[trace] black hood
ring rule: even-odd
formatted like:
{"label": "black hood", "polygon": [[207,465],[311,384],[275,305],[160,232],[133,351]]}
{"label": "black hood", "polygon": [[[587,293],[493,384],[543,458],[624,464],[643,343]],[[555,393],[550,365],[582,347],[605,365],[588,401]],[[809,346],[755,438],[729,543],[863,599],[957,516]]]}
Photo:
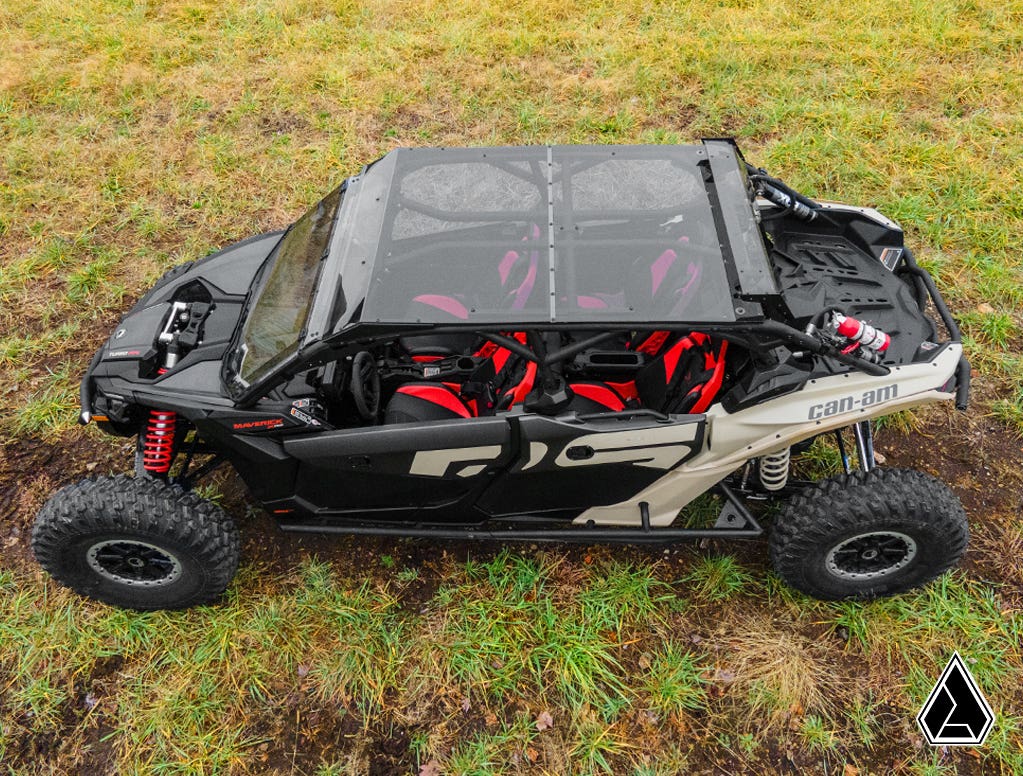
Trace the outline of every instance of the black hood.
{"label": "black hood", "polygon": [[[224,396],[220,379],[220,365],[241,315],[252,280],[280,238],[282,232],[273,232],[252,237],[227,247],[203,259],[172,268],[130,310],[97,353],[83,381],[83,410],[116,418],[118,405],[129,406],[140,402],[143,396],[159,405],[161,393],[203,395],[216,399]],[[177,302],[183,314],[192,313],[192,343],[173,370],[161,376],[164,356],[157,340]]]}

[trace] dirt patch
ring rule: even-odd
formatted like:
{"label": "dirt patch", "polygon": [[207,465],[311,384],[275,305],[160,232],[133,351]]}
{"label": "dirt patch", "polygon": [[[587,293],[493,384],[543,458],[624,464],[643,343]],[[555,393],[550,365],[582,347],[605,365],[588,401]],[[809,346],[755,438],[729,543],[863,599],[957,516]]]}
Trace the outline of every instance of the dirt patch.
{"label": "dirt patch", "polygon": [[84,429],[73,429],[52,440],[29,438],[19,442],[5,441],[0,443],[0,565],[17,565],[31,559],[29,544],[31,525],[35,515],[49,497],[62,486],[86,477],[126,470],[134,440],[125,441],[100,439]]}
{"label": "dirt patch", "polygon": [[[116,773],[116,738],[111,735],[118,728],[115,717],[116,699],[110,689],[118,683],[114,675],[123,663],[123,657],[117,655],[98,659],[91,675],[84,675],[75,680],[70,693],[58,710],[59,722],[57,726],[37,729],[36,720],[25,714],[14,720],[5,732],[8,746],[6,753],[9,762],[33,763],[41,774],[45,765],[51,765],[53,772],[72,772],[102,775]],[[0,710],[5,706],[4,697],[0,693]],[[106,710],[108,705],[112,711],[109,715]]]}
{"label": "dirt patch", "polygon": [[309,126],[308,121],[301,115],[288,112],[280,114],[264,115],[259,118],[257,124],[260,133],[267,136],[279,136],[307,130]]}

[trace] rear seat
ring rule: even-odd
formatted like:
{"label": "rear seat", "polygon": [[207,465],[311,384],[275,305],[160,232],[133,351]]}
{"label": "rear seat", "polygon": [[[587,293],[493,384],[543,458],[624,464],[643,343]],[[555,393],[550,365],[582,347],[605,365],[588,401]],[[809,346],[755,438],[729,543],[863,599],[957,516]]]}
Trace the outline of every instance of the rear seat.
{"label": "rear seat", "polygon": [[[575,397],[565,410],[583,413],[614,412],[639,406],[670,413],[705,412],[721,388],[727,344],[697,331],[681,337],[668,331],[654,331],[637,335],[629,347],[652,358],[632,380],[619,382],[579,381],[568,384]],[[412,359],[422,362],[469,353],[491,359],[492,373],[482,371],[470,386],[447,383],[407,383],[398,388],[385,414],[385,422],[392,423],[475,416],[508,409],[522,402],[535,384],[537,365],[490,341],[480,346],[475,334],[425,334],[399,340]],[[695,263],[684,264],[675,249],[668,249],[652,260],[636,260],[625,295],[648,310],[670,302],[674,310],[684,305],[699,288],[699,268]],[[538,270],[538,251],[508,251],[497,266],[499,284],[508,310],[523,310],[534,289]],[[444,294],[421,294],[412,300],[411,318],[467,320],[470,314],[462,299]],[[597,309],[609,307],[600,295],[579,295],[578,307]],[[527,339],[522,332],[511,335],[524,344]],[[532,226],[533,240],[539,236],[539,228]],[[482,383],[489,388],[482,395],[478,389]],[[416,314],[415,307],[423,308],[422,316]]]}
{"label": "rear seat", "polygon": [[723,381],[727,341],[714,339],[704,333],[694,332],[680,338],[667,331],[656,331],[640,338],[635,350],[655,357],[641,368],[634,380],[617,383],[589,381],[568,384],[577,396],[567,409],[582,412],[620,411],[630,406],[647,408],[674,414],[705,412],[717,395]]}

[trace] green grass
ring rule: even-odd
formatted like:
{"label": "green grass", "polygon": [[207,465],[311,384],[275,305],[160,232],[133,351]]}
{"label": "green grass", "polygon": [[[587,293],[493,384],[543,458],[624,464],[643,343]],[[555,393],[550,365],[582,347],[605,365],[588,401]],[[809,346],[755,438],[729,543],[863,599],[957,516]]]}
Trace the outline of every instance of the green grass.
{"label": "green grass", "polygon": [[800,734],[805,746],[812,752],[825,755],[833,751],[835,747],[835,734],[819,716],[809,715],[803,719]]}
{"label": "green grass", "polygon": [[[261,570],[246,566],[224,605],[181,612],[138,614],[92,605],[13,570],[0,573],[0,669],[7,678],[0,703],[7,745],[34,735],[82,735],[99,725],[115,739],[119,772],[215,773],[248,771],[247,763],[259,751],[279,751],[294,737],[323,735],[350,718],[354,735],[384,737],[407,730],[403,756],[421,765],[433,759],[453,773],[518,773],[528,762],[579,773],[620,772],[626,766],[657,773],[658,763],[693,756],[673,749],[680,730],[688,731],[686,740],[713,749],[724,734],[735,757],[758,758],[763,742],[791,727],[807,756],[835,759],[852,747],[872,747],[893,735],[879,719],[878,692],[888,708],[912,718],[952,649],[967,644],[973,672],[1006,726],[1019,722],[1012,714],[1021,676],[1018,645],[1023,626],[1018,613],[999,609],[994,596],[960,575],[905,598],[855,605],[869,613],[870,631],[866,641],[850,640],[844,649],[879,677],[905,676],[845,702],[848,677],[828,665],[844,648],[799,634],[845,616],[852,605],[815,604],[774,607],[770,615],[753,608],[702,607],[681,612],[656,591],[668,588],[656,565],[600,561],[579,574],[548,554],[529,556],[506,550],[489,559],[447,565],[444,587],[422,608],[403,607],[395,583],[350,578],[323,561],[308,561],[290,575],[267,578]],[[1019,742],[1007,727],[981,752],[988,763],[1023,763]],[[360,761],[351,743],[346,760],[328,746],[310,769]],[[715,633],[696,648],[685,642],[693,632]],[[610,589],[624,591],[620,603],[607,603]],[[544,712],[552,714],[546,726],[537,724]],[[69,732],[68,715],[81,715]],[[595,617],[595,604],[611,610]]]}
{"label": "green grass", "polygon": [[859,743],[868,749],[872,747],[878,736],[879,728],[876,716],[877,710],[877,705],[870,697],[866,699],[856,698],[848,711],[849,729]]}
{"label": "green grass", "polygon": [[[283,227],[344,177],[396,145],[689,142],[704,136],[737,135],[748,158],[813,196],[870,205],[898,220],[960,320],[977,379],[976,417],[1023,432],[1023,254],[1023,81],[1018,76],[1023,14],[1014,3],[872,0],[801,5],[761,2],[391,2],[247,0],[81,0],[70,4],[29,0],[0,6],[0,436],[32,459],[0,458],[0,500],[13,517],[0,525],[0,762],[16,773],[220,774],[413,772],[432,762],[447,774],[770,772],[801,762],[900,773],[1023,772],[1020,727],[1023,624],[1013,573],[987,523],[1015,518],[983,513],[968,568],[923,591],[885,602],[824,604],[787,589],[746,549],[692,548],[668,555],[637,550],[456,552],[421,563],[405,560],[403,543],[341,544],[318,561],[304,544],[271,563],[254,548],[223,605],[188,612],[128,614],[84,602],[37,577],[25,550],[26,523],[47,491],[122,452],[121,443],[74,430],[79,376],[127,307],[166,269],[258,231]],[[980,757],[917,750],[911,720],[954,649],[962,651],[1000,718]],[[991,480],[971,470],[955,485],[970,494],[1012,481],[1011,461],[987,459]],[[834,443],[817,441],[803,461],[813,477],[842,470]],[[887,445],[920,428],[927,415],[902,412],[878,425]],[[712,524],[721,504],[707,497],[684,511],[690,525]]]}
{"label": "green grass", "polygon": [[[816,437],[806,451],[798,457],[796,466],[807,471],[801,473],[809,479],[818,479],[835,475],[844,472],[841,454],[835,439],[831,437]],[[856,466],[856,456],[854,442],[850,437],[845,439],[846,452],[851,468]],[[851,436],[846,432],[846,438]]]}
{"label": "green grass", "polygon": [[653,658],[648,660],[649,667],[644,686],[653,708],[664,714],[677,714],[703,708],[708,700],[706,691],[708,664],[706,656],[695,655],[676,643],[669,641],[656,651]]}
{"label": "green grass", "polygon": [[429,641],[442,653],[451,677],[465,695],[487,703],[520,697],[534,686],[554,688],[574,709],[590,705],[610,720],[633,700],[624,682],[626,672],[619,659],[625,632],[637,622],[657,621],[661,609],[672,596],[664,593],[668,586],[650,575],[650,570],[612,563],[594,573],[587,586],[576,591],[572,601],[559,600],[559,592],[553,578],[556,568],[542,562],[529,561],[505,551],[483,567],[470,563],[461,582],[450,583],[436,595],[445,608],[433,624],[435,630]]}
{"label": "green grass", "polygon": [[1023,433],[1023,384],[1019,384],[1006,398],[996,400],[992,406],[992,414],[1000,420],[1017,428]]}
{"label": "green grass", "polygon": [[515,769],[510,767],[506,754],[509,750],[515,752],[520,763],[528,763],[528,751],[538,734],[527,716],[520,715],[509,725],[500,725],[498,731],[492,733],[488,732],[473,737],[455,746],[445,764],[445,772],[462,776],[487,776],[498,773],[514,773]]}
{"label": "green grass", "polygon": [[691,586],[694,598],[707,601],[723,601],[729,599],[742,590],[751,579],[749,573],[731,556],[708,556],[700,559],[693,571],[682,579]]}
{"label": "green grass", "polygon": [[573,762],[581,766],[581,772],[591,772],[614,773],[613,763],[615,757],[623,755],[633,748],[614,728],[594,719],[589,719],[580,723],[577,728],[577,736],[574,746],[569,750],[569,755]]}
{"label": "green grass", "polygon": [[24,399],[24,403],[16,409],[9,421],[11,434],[24,436],[36,433],[46,433],[66,428],[68,417],[77,417],[79,392],[68,378],[73,368],[70,362],[65,362],[57,369],[53,371],[48,370],[41,383],[46,386],[29,393]]}
{"label": "green grass", "polygon": [[[403,618],[398,610],[397,599],[386,590],[374,590],[367,582],[354,591],[341,590],[331,583],[320,581],[325,571],[315,566],[311,571],[316,581],[309,590],[301,590],[296,605],[306,607],[325,618],[325,625],[337,644],[343,644],[344,648],[331,650],[319,655],[308,655],[316,661],[311,673],[317,678],[322,699],[347,705],[353,703],[367,714],[382,705],[387,688],[393,685],[400,675],[409,647]],[[280,625],[286,627],[289,614],[283,607],[279,614]]]}

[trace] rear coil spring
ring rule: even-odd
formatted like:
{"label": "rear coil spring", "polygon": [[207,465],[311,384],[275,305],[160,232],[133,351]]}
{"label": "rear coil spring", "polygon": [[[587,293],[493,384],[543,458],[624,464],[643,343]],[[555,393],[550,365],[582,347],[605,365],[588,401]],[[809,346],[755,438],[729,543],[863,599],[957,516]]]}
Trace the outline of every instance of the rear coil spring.
{"label": "rear coil spring", "polygon": [[[144,469],[153,474],[165,475],[169,472],[174,456],[174,446],[176,430],[176,413],[171,410],[150,410],[146,433],[144,438],[142,456]],[[162,375],[168,370],[161,368],[157,373]]]}
{"label": "rear coil spring", "polygon": [[768,491],[778,491],[785,487],[788,481],[790,465],[791,448],[786,448],[782,451],[759,458],[759,477],[762,487]]}

